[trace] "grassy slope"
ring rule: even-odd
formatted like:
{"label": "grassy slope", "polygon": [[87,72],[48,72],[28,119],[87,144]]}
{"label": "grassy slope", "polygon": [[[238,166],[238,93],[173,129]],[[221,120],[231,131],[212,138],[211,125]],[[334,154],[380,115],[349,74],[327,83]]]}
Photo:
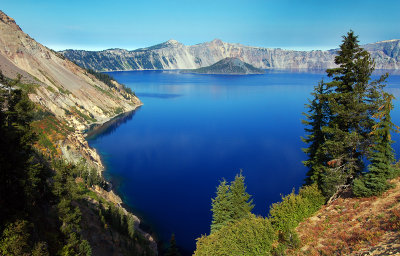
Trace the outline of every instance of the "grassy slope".
{"label": "grassy slope", "polygon": [[301,223],[297,228],[303,246],[300,251],[295,254],[302,255],[363,255],[366,251],[370,255],[379,255],[400,254],[400,178],[391,181],[396,187],[386,192],[381,196],[377,197],[363,198],[340,198],[332,203],[324,206],[314,215]]}

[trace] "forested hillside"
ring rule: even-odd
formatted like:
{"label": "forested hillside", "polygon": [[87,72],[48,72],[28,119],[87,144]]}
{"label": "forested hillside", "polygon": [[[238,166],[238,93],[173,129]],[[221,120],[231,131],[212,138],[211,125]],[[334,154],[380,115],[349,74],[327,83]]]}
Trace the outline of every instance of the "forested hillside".
{"label": "forested hillside", "polygon": [[1,170],[0,189],[0,255],[110,255],[115,253],[125,255],[155,255],[156,251],[146,234],[138,228],[138,219],[95,191],[106,189],[108,185],[98,173],[97,169],[90,168],[83,162],[77,165],[65,162],[62,158],[58,158],[46,156],[35,146],[39,137],[31,123],[42,118],[41,109],[34,105],[29,99],[26,91],[19,89],[24,87],[19,80],[11,80],[5,77],[0,73],[0,166]]}
{"label": "forested hillside", "polygon": [[122,113],[131,111],[142,104],[131,90],[120,84],[110,77],[84,69],[67,60],[61,55],[42,45],[23,32],[13,19],[0,11],[0,68],[1,154],[0,169],[1,173],[0,196],[0,255],[152,255],[157,254],[156,244],[151,236],[140,229],[140,220],[122,207],[120,198],[111,190],[109,185],[102,177],[103,166],[100,158],[96,151],[90,147],[84,137],[84,131],[96,124],[101,124]]}

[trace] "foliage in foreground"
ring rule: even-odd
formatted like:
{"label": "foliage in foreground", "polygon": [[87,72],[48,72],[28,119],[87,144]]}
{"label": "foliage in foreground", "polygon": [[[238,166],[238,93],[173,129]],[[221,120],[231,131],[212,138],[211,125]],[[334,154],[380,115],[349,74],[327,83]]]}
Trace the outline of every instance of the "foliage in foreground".
{"label": "foliage in foreground", "polygon": [[[300,242],[296,233],[295,229],[301,221],[310,216],[320,208],[324,204],[325,198],[315,183],[314,185],[306,186],[300,189],[299,194],[292,193],[282,198],[282,201],[272,205],[270,211],[269,218],[257,217],[249,212],[240,218],[221,223],[218,229],[212,231],[209,236],[204,235],[197,240],[196,250],[194,255],[213,255],[217,256],[228,255],[283,255],[287,249],[295,250],[300,246]],[[217,189],[217,196],[213,201],[213,208],[215,204],[215,200],[221,200],[218,196],[218,192],[226,195],[229,188],[223,180]],[[233,204],[226,204],[225,212],[233,212]]]}
{"label": "foliage in foreground", "polygon": [[270,207],[269,217],[272,223],[276,230],[285,231],[293,230],[301,221],[310,216],[320,208],[325,202],[325,198],[318,189],[316,185],[312,185],[310,186],[306,186],[300,189],[299,193],[296,195],[294,189],[289,195],[282,197],[282,201],[274,204]]}
{"label": "foliage in foreground", "polygon": [[50,179],[53,175],[51,168],[35,150],[33,146],[36,140],[36,136],[30,124],[33,118],[34,105],[23,91],[13,88],[20,80],[11,81],[0,75],[1,84],[7,86],[6,90],[0,89],[0,138],[1,142],[0,163],[1,168],[0,189],[0,235],[0,255],[54,255],[58,254],[65,255],[91,255],[91,249],[87,242],[80,237],[79,230],[80,212],[78,208],[73,206],[70,201],[74,199],[74,193],[70,188],[67,180],[62,180],[62,174],[58,173],[54,177],[54,184]]}
{"label": "foliage in foreground", "polygon": [[213,212],[211,227],[211,233],[216,232],[224,226],[236,220],[243,218],[248,217],[254,207],[251,197],[246,191],[246,187],[244,183],[244,177],[240,171],[240,174],[236,175],[235,179],[229,186],[226,181],[222,180],[217,188],[216,197],[212,199],[212,207],[211,211]]}
{"label": "foliage in foreground", "polygon": [[277,238],[276,233],[270,222],[267,218],[257,217],[251,214],[248,218],[244,218],[223,227],[219,231],[215,232],[208,236],[203,236],[197,240],[197,248],[194,255],[203,256],[213,255],[217,256],[222,255],[235,255],[239,256],[246,255],[270,255],[273,248],[273,244]]}

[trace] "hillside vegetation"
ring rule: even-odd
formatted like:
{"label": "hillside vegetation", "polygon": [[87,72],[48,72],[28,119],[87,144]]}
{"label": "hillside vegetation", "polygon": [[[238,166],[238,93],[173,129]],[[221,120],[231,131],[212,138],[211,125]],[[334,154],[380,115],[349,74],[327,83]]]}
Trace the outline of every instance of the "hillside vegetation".
{"label": "hillside vegetation", "polygon": [[305,255],[361,255],[367,252],[369,253],[365,255],[396,255],[400,253],[400,179],[398,177],[390,182],[393,188],[385,192],[380,196],[364,198],[340,198],[329,204],[324,206],[311,217],[302,222],[296,229],[299,235],[301,242],[301,246],[300,251],[296,254]]}
{"label": "hillside vegetation", "polygon": [[142,104],[133,92],[110,77],[83,69],[68,60],[63,56],[40,44],[23,32],[13,19],[0,11],[0,189],[0,255],[157,255],[157,246],[152,237],[139,228],[140,220],[121,206],[122,200],[111,190],[109,185],[102,177],[103,166],[100,158],[96,151],[90,147],[84,137],[84,131],[96,124],[101,124],[122,113],[132,111]]}
{"label": "hillside vegetation", "polygon": [[[83,162],[77,165],[66,162],[62,159],[53,157],[50,159],[34,146],[39,136],[32,124],[33,117],[40,115],[34,105],[29,99],[25,91],[15,88],[20,82],[8,79],[0,74],[0,155],[1,178],[0,183],[0,255],[110,255],[114,253],[126,255],[155,255],[156,251],[150,237],[139,229],[137,218],[104,196],[108,185],[95,168],[90,168]],[[46,137],[51,146],[51,141]]]}

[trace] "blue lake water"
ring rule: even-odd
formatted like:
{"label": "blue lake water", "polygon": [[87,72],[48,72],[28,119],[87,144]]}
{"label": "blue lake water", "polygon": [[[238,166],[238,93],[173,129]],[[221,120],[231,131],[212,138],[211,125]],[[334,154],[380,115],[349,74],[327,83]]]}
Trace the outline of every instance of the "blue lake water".
{"label": "blue lake water", "polygon": [[[221,179],[233,180],[241,168],[246,179],[247,189],[252,196],[255,204],[254,213],[266,216],[270,205],[302,184],[306,171],[301,162],[305,157],[301,150],[304,145],[299,138],[304,135],[304,128],[301,123],[302,113],[313,88],[326,74],[322,71],[309,72],[270,70],[264,75],[237,76],[181,74],[176,71],[138,71],[109,73],[117,80],[133,89],[144,104],[136,112],[105,131],[89,139],[90,145],[97,149],[106,164],[106,175],[116,186],[125,203],[149,226],[159,240],[167,241],[174,232],[178,243],[187,255],[194,251],[196,238],[208,233],[211,220],[211,200]],[[400,99],[400,74],[390,76],[387,89]],[[400,125],[400,111],[397,107],[393,113],[393,120]],[[399,136],[394,136],[394,140],[399,140]],[[395,143],[395,149],[400,149]]]}

